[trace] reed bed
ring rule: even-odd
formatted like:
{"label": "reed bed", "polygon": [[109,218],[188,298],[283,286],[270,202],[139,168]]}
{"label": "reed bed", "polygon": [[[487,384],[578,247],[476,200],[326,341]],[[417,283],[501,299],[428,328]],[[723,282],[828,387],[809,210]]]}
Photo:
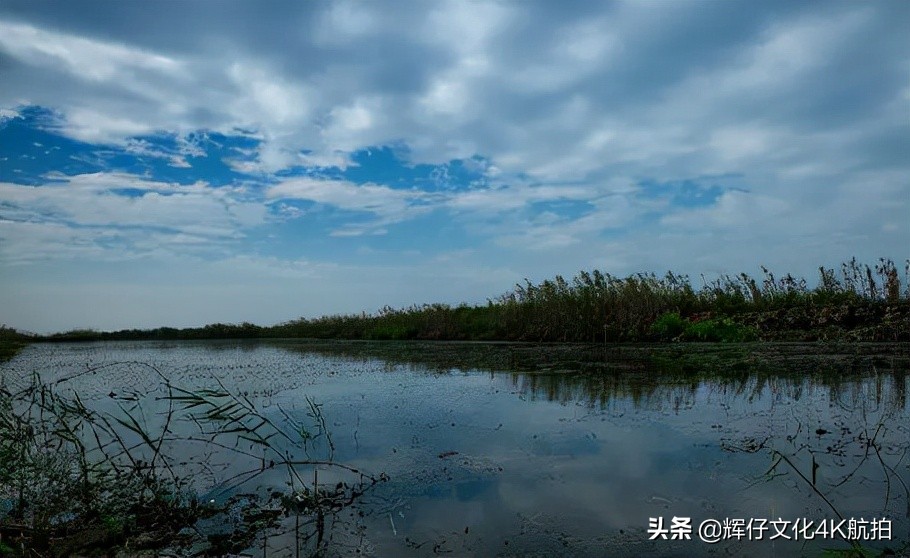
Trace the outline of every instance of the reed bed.
{"label": "reed bed", "polygon": [[662,276],[644,272],[621,278],[598,270],[582,271],[569,280],[560,276],[537,283],[526,280],[509,291],[480,305],[423,304],[402,308],[383,307],[379,312],[304,318],[268,327],[251,324],[211,324],[200,328],[108,331],[79,330],[48,336],[43,340],[66,341],[117,339],[303,338],[393,340],[490,340],[550,342],[710,341],[789,340],[910,341],[910,259],[901,271],[893,261],[886,258],[871,266],[853,259],[837,268],[820,267],[818,280],[812,287],[807,279],[788,274],[776,275],[765,267],[757,279],[745,273],[693,280],[686,275],[669,272]]}

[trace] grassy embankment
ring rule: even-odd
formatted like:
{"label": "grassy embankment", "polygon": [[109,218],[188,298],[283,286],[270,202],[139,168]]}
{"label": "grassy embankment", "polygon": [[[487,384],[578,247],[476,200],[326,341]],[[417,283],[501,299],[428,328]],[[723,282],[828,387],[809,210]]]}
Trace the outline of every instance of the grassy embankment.
{"label": "grassy embankment", "polygon": [[211,324],[200,328],[108,331],[75,330],[42,338],[54,341],[154,339],[288,338],[400,340],[484,340],[558,342],[715,341],[910,341],[910,260],[906,264],[902,277],[893,261],[883,259],[872,267],[853,260],[836,269],[821,268],[817,286],[810,288],[806,279],[788,274],[780,278],[764,268],[760,280],[745,274],[726,276],[694,286],[690,277],[669,272],[662,277],[639,273],[622,279],[599,271],[581,272],[569,281],[559,276],[536,285],[526,280],[510,292],[479,306],[433,304],[397,309],[387,307],[374,314],[337,315],[298,320],[267,327],[250,324]]}

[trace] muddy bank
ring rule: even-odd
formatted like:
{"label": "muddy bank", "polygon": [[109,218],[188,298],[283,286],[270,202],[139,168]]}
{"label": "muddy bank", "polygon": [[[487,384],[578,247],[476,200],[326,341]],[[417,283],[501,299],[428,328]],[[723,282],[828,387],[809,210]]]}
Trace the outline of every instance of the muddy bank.
{"label": "muddy bank", "polygon": [[782,308],[769,311],[744,313],[735,317],[737,323],[757,329],[762,340],[772,341],[835,341],[910,342],[910,304],[902,303],[889,304],[879,303],[851,304]]}

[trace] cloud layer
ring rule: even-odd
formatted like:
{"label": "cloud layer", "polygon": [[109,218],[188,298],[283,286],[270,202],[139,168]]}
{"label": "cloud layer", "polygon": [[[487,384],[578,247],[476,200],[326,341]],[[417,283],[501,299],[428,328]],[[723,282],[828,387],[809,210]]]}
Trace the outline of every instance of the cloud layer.
{"label": "cloud layer", "polygon": [[[908,77],[910,8],[905,2],[851,3],[517,3],[449,2],[324,3],[185,5],[5,2],[0,13],[0,244],[2,304],[30,290],[29,283],[51,271],[61,277],[54,288],[65,294],[67,275],[97,280],[85,263],[104,262],[105,277],[128,290],[137,285],[127,266],[165,267],[181,278],[145,287],[162,292],[214,283],[226,261],[254,292],[302,262],[323,271],[344,268],[349,277],[303,274],[322,305],[279,288],[259,320],[276,321],[314,312],[371,310],[388,302],[484,300],[524,277],[539,278],[595,266],[617,273],[674,268],[690,272],[754,271],[759,263],[801,273],[851,257],[904,259],[910,242],[909,81]],[[42,330],[76,325],[69,320],[32,319],[33,310],[20,304],[0,321]],[[452,265],[428,287],[421,269],[454,258],[462,268],[489,275],[469,289]],[[232,302],[214,291],[184,322],[211,322],[212,309]],[[80,325],[103,327],[122,321],[98,309]],[[387,282],[368,285],[350,278],[367,275]],[[371,293],[363,298],[332,293],[339,290]],[[123,303],[125,316],[144,307]],[[256,273],[239,273],[243,261]]]}

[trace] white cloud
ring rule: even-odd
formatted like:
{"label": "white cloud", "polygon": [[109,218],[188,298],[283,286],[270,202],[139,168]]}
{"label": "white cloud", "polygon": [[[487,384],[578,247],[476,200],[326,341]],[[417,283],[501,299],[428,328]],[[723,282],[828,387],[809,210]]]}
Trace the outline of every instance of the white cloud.
{"label": "white cloud", "polygon": [[0,215],[0,256],[7,266],[12,266],[33,263],[39,261],[52,261],[63,257],[69,259],[83,259],[93,261],[106,258],[105,250],[99,242],[114,238],[114,232],[94,229],[78,229],[59,223],[22,220],[9,220]]}
{"label": "white cloud", "polygon": [[518,12],[506,4],[500,3],[463,2],[456,0],[449,0],[436,5],[427,16],[425,26],[421,29],[422,39],[431,44],[438,44],[453,50],[462,56],[470,57],[485,53],[497,34],[505,30],[511,20],[518,16]]}
{"label": "white cloud", "polygon": [[238,62],[230,66],[229,74],[234,83],[243,93],[238,99],[234,109],[235,114],[247,115],[252,125],[271,130],[273,125],[280,129],[285,125],[302,122],[309,112],[308,97],[305,87],[301,84],[290,82],[277,73],[268,71],[260,65]]}
{"label": "white cloud", "polygon": [[[4,260],[15,262],[44,260],[50,257],[83,258],[87,250],[100,259],[121,259],[134,257],[155,246],[180,251],[181,247],[192,245],[217,251],[220,244],[242,238],[245,230],[266,222],[268,210],[263,203],[251,200],[242,187],[211,188],[205,183],[182,185],[159,182],[121,173],[96,173],[72,176],[50,174],[47,183],[35,187],[0,182],[0,217],[5,227],[1,233]],[[131,194],[118,193],[117,189],[130,189]]]}
{"label": "white cloud", "polygon": [[470,190],[453,194],[446,204],[453,209],[484,213],[489,212],[497,213],[526,207],[529,203],[562,200],[591,200],[596,194],[592,188],[580,186],[566,186],[541,185],[537,186],[505,186],[497,188]]}
{"label": "white cloud", "polygon": [[22,118],[19,112],[15,110],[6,108],[0,108],[0,124],[7,120],[18,118]]}
{"label": "white cloud", "polygon": [[608,72],[614,58],[620,56],[622,51],[621,39],[611,32],[610,19],[603,19],[574,23],[557,31],[551,40],[551,44],[541,57],[533,57],[527,64],[507,71],[505,76],[511,88],[521,93],[533,92],[542,94],[564,91],[574,84],[597,74]]}
{"label": "white cloud", "polygon": [[372,183],[358,185],[347,181],[300,177],[286,180],[272,186],[267,191],[267,197],[274,200],[300,199],[328,205],[349,211],[372,213],[377,218],[369,223],[350,224],[332,233],[336,236],[358,236],[364,234],[386,234],[385,225],[396,223],[423,213],[431,209],[430,203],[435,197],[418,190],[399,190]]}
{"label": "white cloud", "polygon": [[469,84],[465,83],[469,78],[470,69],[460,69],[436,78],[428,91],[419,101],[431,116],[444,115],[463,115],[464,111],[469,108],[470,98],[469,93],[471,89]]}
{"label": "white cloud", "polygon": [[708,229],[719,231],[732,228],[744,230],[753,230],[765,224],[777,221],[790,210],[789,204],[783,200],[767,196],[752,194],[736,190],[732,190],[722,193],[716,203],[710,207],[677,211],[662,218],[662,224],[675,231]]}
{"label": "white cloud", "polygon": [[197,146],[190,145],[185,139],[179,138],[179,150],[168,149],[163,147],[159,144],[154,144],[146,140],[132,139],[128,140],[123,148],[125,152],[140,157],[148,157],[168,160],[170,166],[177,168],[191,168],[191,165],[185,160],[185,155],[191,154],[197,156],[206,154]]}
{"label": "white cloud", "polygon": [[299,162],[304,166],[312,168],[321,168],[336,167],[342,170],[347,170],[347,167],[356,166],[351,160],[348,154],[343,151],[337,150],[331,153],[305,154],[298,154]]}
{"label": "white cloud", "polygon": [[123,141],[133,136],[148,134],[155,131],[153,126],[149,122],[129,116],[115,116],[108,113],[99,107],[98,109],[90,108],[74,108],[67,111],[61,131],[76,139],[87,142],[108,142]]}
{"label": "white cloud", "polygon": [[337,45],[344,45],[354,41],[364,40],[379,29],[382,15],[380,10],[376,10],[377,5],[366,4],[361,2],[340,1],[332,3],[328,9],[318,17],[313,29],[314,41],[322,45],[332,46]]}
{"label": "white cloud", "polygon": [[78,79],[97,81],[110,81],[126,71],[148,71],[173,76],[185,71],[180,63],[169,57],[113,43],[88,39],[72,35],[48,31],[26,24],[19,24],[0,21],[0,48],[19,59],[33,65],[40,66],[49,64],[57,65]]}
{"label": "white cloud", "polygon": [[377,143],[381,144],[388,141],[388,121],[386,116],[391,110],[380,96],[365,96],[355,98],[348,104],[336,106],[329,110],[327,123],[320,133],[321,141],[331,149],[328,153],[321,153],[311,160],[330,162],[338,160],[338,154],[351,152]]}
{"label": "white cloud", "polygon": [[745,124],[741,125],[719,128],[711,132],[708,145],[718,158],[726,162],[735,164],[750,157],[765,157],[773,146],[781,146],[783,142],[776,141],[775,134],[772,130],[761,126]]}
{"label": "white cloud", "polygon": [[[9,54],[48,75],[56,70],[94,76],[104,84],[87,90],[30,92],[30,97],[63,110],[67,134],[89,141],[111,141],[158,130],[184,132],[198,127],[226,131],[238,127],[257,130],[264,140],[255,162],[238,163],[247,172],[272,172],[294,164],[346,164],[349,152],[372,145],[403,141],[411,147],[415,161],[440,161],[481,153],[507,172],[526,173],[546,181],[585,178],[611,164],[637,165],[636,174],[649,171],[664,178],[731,170],[747,153],[753,165],[772,152],[773,134],[793,138],[784,120],[769,126],[767,115],[747,114],[741,108],[752,106],[774,116],[786,106],[755,106],[752,101],[782,105],[810,77],[824,71],[877,21],[876,10],[869,6],[784,18],[727,47],[727,55],[704,63],[696,61],[660,91],[645,91],[642,100],[614,96],[632,59],[689,15],[680,9],[661,13],[646,5],[611,8],[586,16],[548,23],[543,15],[497,3],[445,2],[423,10],[376,9],[360,4],[336,3],[311,15],[312,33],[297,36],[304,48],[297,63],[291,53],[248,48],[264,38],[237,36],[236,48],[228,52],[172,50],[167,54],[118,42],[47,30],[23,23],[2,23],[10,35],[0,44]],[[376,46],[392,40],[401,52],[426,51],[406,73],[424,77],[407,86],[382,82],[382,75],[401,71],[394,56],[363,59]],[[750,127],[751,140],[732,136]],[[125,89],[134,96],[106,101]],[[811,145],[800,149],[812,157]],[[654,38],[640,31],[653,28]]]}

